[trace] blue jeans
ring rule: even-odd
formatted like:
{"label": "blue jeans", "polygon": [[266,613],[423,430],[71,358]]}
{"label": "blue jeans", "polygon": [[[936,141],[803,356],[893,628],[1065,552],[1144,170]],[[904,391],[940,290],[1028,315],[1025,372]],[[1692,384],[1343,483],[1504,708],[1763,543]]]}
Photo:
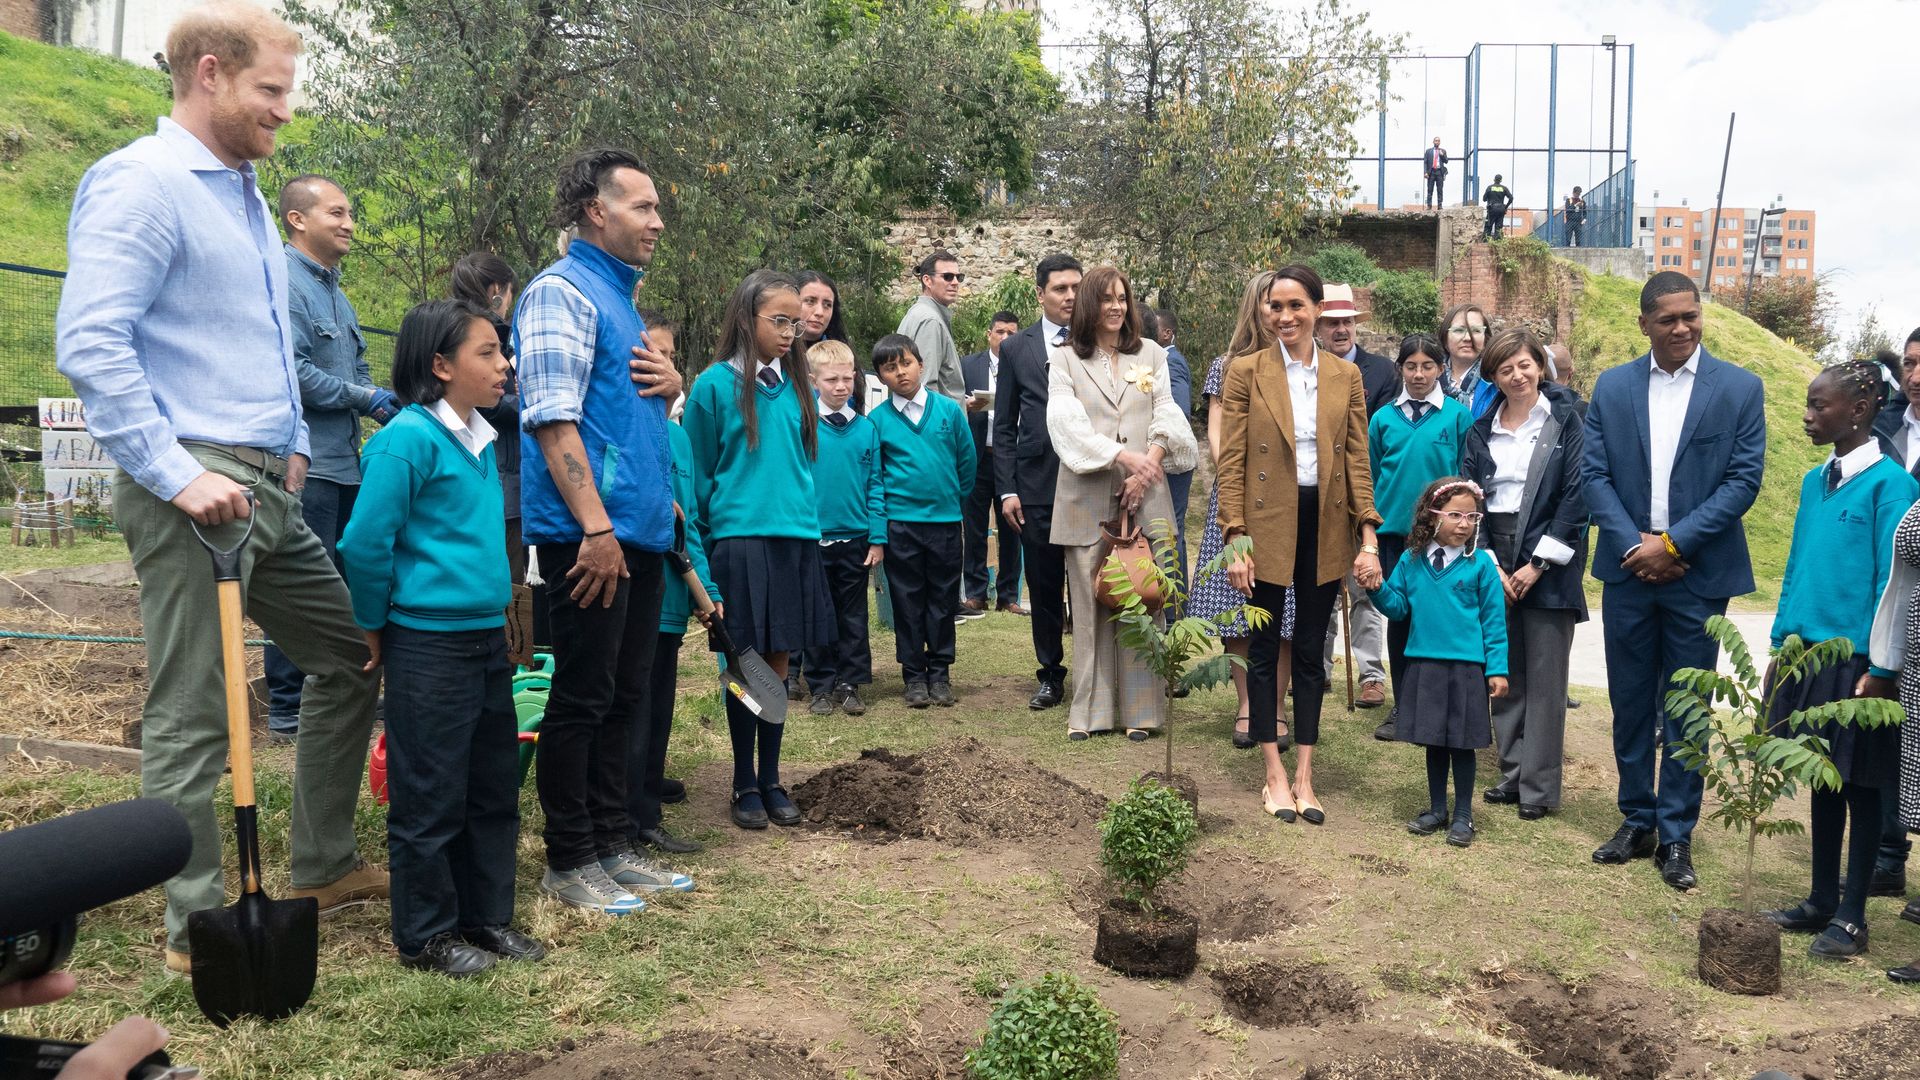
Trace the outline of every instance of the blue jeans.
{"label": "blue jeans", "polygon": [[[338,544],[352,510],[359,487],[310,477],[301,495],[301,513],[307,527],[317,536],[337,571],[341,571]],[[269,645],[264,649],[264,668],[269,700],[269,729],[275,732],[294,733],[298,730],[304,674],[277,646]]]}
{"label": "blue jeans", "polygon": [[386,726],[389,774],[388,838],[393,940],[400,953],[414,955],[439,933],[509,925],[512,919],[519,819],[517,728],[504,630],[422,631],[390,623],[381,633],[387,698]]}
{"label": "blue jeans", "polygon": [[1719,646],[1703,629],[1706,618],[1726,611],[1727,600],[1699,598],[1680,583],[1653,585],[1633,580],[1603,586],[1604,639],[1616,761],[1619,776],[1618,807],[1629,826],[1657,831],[1660,845],[1690,839],[1700,813],[1703,778],[1674,759],[1673,748],[1683,734],[1665,712],[1665,697],[1674,672],[1683,668],[1714,669]]}

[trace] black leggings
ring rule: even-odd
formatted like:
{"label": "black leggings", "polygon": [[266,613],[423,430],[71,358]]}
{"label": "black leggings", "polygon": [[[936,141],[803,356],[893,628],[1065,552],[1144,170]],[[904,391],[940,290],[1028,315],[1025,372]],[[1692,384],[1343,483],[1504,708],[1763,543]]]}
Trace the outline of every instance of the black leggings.
{"label": "black leggings", "polygon": [[[1811,793],[1812,887],[1808,903],[1818,911],[1834,911],[1837,919],[1858,925],[1865,925],[1865,906],[1881,838],[1881,811],[1882,789],[1847,782],[1837,792],[1815,788]],[[1852,826],[1846,845],[1846,891],[1842,897],[1839,885],[1842,839],[1850,818]]]}
{"label": "black leggings", "polygon": [[1472,797],[1476,766],[1475,752],[1470,749],[1457,749],[1429,745],[1426,749],[1426,762],[1431,814],[1443,818],[1447,815],[1447,777],[1450,768],[1454,779],[1455,793],[1454,820],[1472,820]]}
{"label": "black leggings", "polygon": [[[1326,640],[1341,581],[1318,583],[1319,494],[1317,487],[1300,487],[1293,580],[1295,617],[1293,641],[1314,644],[1292,650],[1290,670],[1294,701],[1292,740],[1302,746],[1316,745],[1327,676],[1320,644]],[[1249,732],[1256,742],[1276,743],[1280,693],[1277,672],[1279,650],[1283,640],[1280,616],[1285,606],[1285,584],[1256,580],[1250,603],[1266,609],[1273,616],[1264,627],[1251,633],[1248,644]]]}

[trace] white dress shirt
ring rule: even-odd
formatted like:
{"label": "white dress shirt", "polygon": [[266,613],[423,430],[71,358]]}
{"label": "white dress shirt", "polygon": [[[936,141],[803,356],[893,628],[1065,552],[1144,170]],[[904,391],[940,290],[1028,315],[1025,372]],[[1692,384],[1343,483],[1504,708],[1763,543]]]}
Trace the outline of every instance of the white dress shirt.
{"label": "white dress shirt", "polygon": [[849,424],[857,415],[851,406],[850,400],[837,409],[831,409],[825,406],[824,401],[817,400],[819,415],[824,420],[827,416],[838,415],[844,417]]}
{"label": "white dress shirt", "polygon": [[[988,375],[986,389],[990,395],[997,395],[997,377],[1000,357],[997,351],[988,350]],[[989,449],[993,448],[993,427],[994,409],[990,407],[986,410],[985,447]]]}
{"label": "white dress shirt", "polygon": [[1068,329],[1064,326],[1052,323],[1043,313],[1040,319],[1041,334],[1043,345],[1050,348],[1055,345],[1063,343],[1063,336]]}
{"label": "white dress shirt", "polygon": [[926,410],[928,399],[928,391],[923,384],[912,398],[904,397],[896,392],[890,392],[889,397],[890,404],[895,408],[912,424],[918,425]]}
{"label": "white dress shirt", "polygon": [[1837,460],[1840,466],[1841,474],[1839,486],[1843,486],[1854,477],[1879,460],[1884,455],[1880,448],[1878,439],[1869,437],[1861,446],[1841,457],[1830,453],[1829,458],[1821,465],[1823,486],[1825,471],[1831,463]]}
{"label": "white dress shirt", "polygon": [[1317,404],[1318,365],[1298,363],[1282,346],[1292,411],[1297,483],[1303,487],[1318,487]]}
{"label": "white dress shirt", "polygon": [[1464,555],[1464,545],[1442,545],[1437,542],[1430,542],[1423,554],[1427,564],[1431,566],[1433,559],[1434,552],[1439,551],[1445,553],[1443,568],[1450,566]]}
{"label": "white dress shirt", "polygon": [[[779,360],[770,362],[764,361],[757,363],[753,377],[758,380],[762,372],[771,371],[777,382],[784,382],[785,376]],[[737,371],[744,372],[744,364],[740,357],[735,357],[727,362]]]}
{"label": "white dress shirt", "polygon": [[431,404],[428,410],[447,427],[467,450],[477,458],[496,437],[497,433],[490,423],[481,417],[478,410],[472,410],[468,420],[462,422],[455,409],[442,397]]}
{"label": "white dress shirt", "polygon": [[1696,380],[1702,349],[1697,347],[1682,367],[1669,376],[1651,356],[1648,395],[1650,467],[1650,531],[1657,534],[1669,529],[1669,499],[1671,472],[1679,449],[1679,440]]}
{"label": "white dress shirt", "polygon": [[1530,465],[1539,437],[1550,412],[1546,398],[1541,394],[1517,430],[1510,430],[1505,426],[1502,409],[1495,411],[1488,443],[1488,449],[1496,469],[1486,492],[1488,513],[1510,514],[1519,512]]}
{"label": "white dress shirt", "polygon": [[1423,398],[1415,399],[1403,387],[1394,403],[1394,407],[1407,417],[1410,423],[1415,419],[1410,404],[1417,399],[1428,407],[1422,411],[1422,418],[1429,416],[1441,410],[1445,395],[1437,383]]}
{"label": "white dress shirt", "polygon": [[1905,458],[1903,465],[1910,473],[1920,461],[1920,416],[1916,416],[1915,407],[1910,405],[1903,413],[1903,421],[1905,436]]}

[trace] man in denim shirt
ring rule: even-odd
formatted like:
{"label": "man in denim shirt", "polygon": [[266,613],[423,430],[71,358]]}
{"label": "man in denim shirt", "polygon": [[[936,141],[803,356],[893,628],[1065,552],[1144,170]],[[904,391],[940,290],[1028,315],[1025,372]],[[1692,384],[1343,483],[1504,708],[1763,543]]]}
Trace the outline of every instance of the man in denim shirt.
{"label": "man in denim shirt", "polygon": [[[314,173],[288,180],[279,194],[279,216],[286,230],[291,335],[304,415],[309,429],[311,463],[301,501],[302,515],[338,568],[337,544],[350,516],[361,478],[358,456],[362,415],[384,424],[398,407],[390,391],[374,386],[365,359],[365,344],[354,309],[340,287],[340,263],[350,249],[355,226],[350,201],[336,182]],[[270,741],[285,744],[297,734],[303,674],[276,645],[265,649],[265,674],[269,695]]]}
{"label": "man in denim shirt", "polygon": [[197,7],[176,21],[166,41],[174,105],[157,130],[95,163],[77,189],[69,227],[69,272],[58,313],[57,363],[84,402],[87,427],[115,462],[114,511],[139,579],[150,676],[142,730],[142,793],[169,801],[187,817],[194,841],[186,868],[166,885],[167,968],[189,972],[188,914],[225,904],[221,839],[212,800],[229,756],[212,562],[194,533],[197,524],[217,546],[235,546],[252,518],[241,571],[248,612],[308,675],[293,783],[290,896],[314,896],[322,913],[388,896],[387,874],[358,857],[353,821],[374,717],[375,681],[344,583],[298,509],[310,453],[290,330],[287,267],[251,162],[273,152],[276,128],[287,122],[299,38],[283,21],[258,6],[228,3]]}

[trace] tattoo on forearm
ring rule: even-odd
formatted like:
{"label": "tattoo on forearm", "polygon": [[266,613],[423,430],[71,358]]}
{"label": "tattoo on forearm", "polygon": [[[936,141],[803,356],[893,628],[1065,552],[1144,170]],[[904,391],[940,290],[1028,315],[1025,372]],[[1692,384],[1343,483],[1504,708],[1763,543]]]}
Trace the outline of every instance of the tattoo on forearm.
{"label": "tattoo on forearm", "polygon": [[582,463],[569,452],[563,454],[563,460],[566,467],[567,479],[572,486],[581,487],[587,485],[588,471]]}

